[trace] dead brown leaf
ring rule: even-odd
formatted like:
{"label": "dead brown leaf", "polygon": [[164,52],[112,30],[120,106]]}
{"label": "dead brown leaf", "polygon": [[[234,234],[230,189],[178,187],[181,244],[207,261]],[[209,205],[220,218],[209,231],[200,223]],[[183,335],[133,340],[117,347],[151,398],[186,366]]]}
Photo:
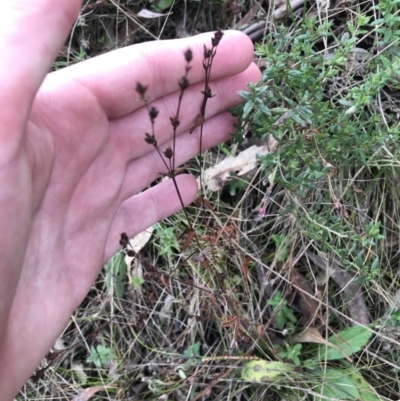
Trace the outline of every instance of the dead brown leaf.
{"label": "dead brown leaf", "polygon": [[[304,332],[299,335],[294,337],[293,340],[296,343],[314,343],[323,344],[327,346],[327,347],[331,347],[341,352],[343,352],[339,346],[328,341],[323,338],[316,328],[310,327],[307,328],[307,329],[303,331]],[[348,361],[348,362],[352,363],[352,359],[345,355],[344,356]]]}
{"label": "dead brown leaf", "polygon": [[39,381],[39,380],[43,379],[45,373],[47,369],[51,367],[52,365],[52,363],[49,363],[46,367],[36,370],[32,376],[31,377],[32,382],[34,383],[38,383]]}
{"label": "dead brown leaf", "polygon": [[251,8],[244,17],[243,17],[235,24],[235,28],[233,29],[237,29],[244,26],[249,24],[257,15],[260,10],[262,2],[264,1],[260,0],[259,0],[257,4],[252,7]]}
{"label": "dead brown leaf", "polygon": [[202,197],[199,197],[195,199],[195,202],[200,205],[202,204],[206,207],[213,213],[215,213],[215,212],[210,202],[206,199]]}
{"label": "dead brown leaf", "polygon": [[307,327],[302,333],[294,337],[293,340],[296,343],[315,343],[329,345],[331,344],[323,338],[319,332],[315,327]]}
{"label": "dead brown leaf", "polygon": [[163,274],[161,274],[160,280],[161,282],[164,286],[167,292],[169,292],[169,282],[167,277]]}
{"label": "dead brown leaf", "polygon": [[306,255],[315,265],[323,271],[329,273],[329,276],[341,289],[340,293],[344,300],[350,316],[356,323],[367,325],[370,323],[369,310],[366,305],[362,289],[359,283],[354,278],[353,274],[341,268],[339,262],[333,257],[328,258],[326,257],[322,258],[322,257],[311,252],[307,251]]}
{"label": "dead brown leaf", "polygon": [[150,239],[153,233],[154,229],[154,227],[149,227],[149,228],[136,235],[136,236],[131,239],[130,239],[129,243],[133,250],[137,253],[145,246]]}
{"label": "dead brown leaf", "polygon": [[99,391],[104,390],[108,388],[112,388],[109,386],[95,386],[86,389],[72,399],[71,401],[87,401],[92,397]]}
{"label": "dead brown leaf", "polygon": [[251,261],[250,257],[246,257],[243,262],[241,266],[241,268],[243,275],[246,281],[247,279],[248,281],[249,270],[248,266]]}
{"label": "dead brown leaf", "polygon": [[192,241],[195,235],[195,231],[193,229],[189,228],[187,235],[187,236],[183,245],[181,249],[181,252],[184,252],[188,247]]}
{"label": "dead brown leaf", "polygon": [[[300,300],[298,306],[302,315],[302,323],[305,325],[312,324],[317,314],[319,306],[319,302],[314,299],[315,295],[315,292],[311,285],[308,281],[297,269],[293,268],[291,272],[291,281],[296,287],[300,289],[298,293]],[[310,296],[306,295],[309,294]]]}
{"label": "dead brown leaf", "polygon": [[239,177],[249,172],[257,167],[258,160],[257,155],[265,155],[273,151],[276,147],[276,142],[273,138],[268,141],[268,144],[261,146],[254,145],[244,150],[236,156],[229,157],[223,160],[214,166],[206,170],[203,175],[203,180],[204,182],[210,190],[215,191],[221,190],[223,186],[230,178],[232,173],[236,173]]}

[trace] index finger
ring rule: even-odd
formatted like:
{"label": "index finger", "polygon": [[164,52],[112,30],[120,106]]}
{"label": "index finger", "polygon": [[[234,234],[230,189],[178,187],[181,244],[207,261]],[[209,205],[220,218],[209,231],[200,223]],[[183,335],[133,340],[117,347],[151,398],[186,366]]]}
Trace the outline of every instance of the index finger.
{"label": "index finger", "polygon": [[2,145],[14,141],[18,143],[23,137],[23,132],[33,99],[38,89],[66,38],[71,26],[79,11],[81,0],[37,0],[33,2],[25,0],[1,0],[0,23],[0,141]]}
{"label": "index finger", "polygon": [[[188,77],[190,84],[204,81],[204,70],[202,64],[204,52],[204,45],[211,48],[211,39],[215,33],[207,33],[184,39],[148,42],[131,46],[105,54],[78,64],[70,68],[51,74],[45,83],[45,87],[52,84],[53,79],[57,77],[58,82],[66,82],[72,79],[78,82],[92,92],[109,118],[120,117],[126,115],[143,106],[143,102],[135,91],[135,86],[139,82],[148,87],[146,97],[151,101],[169,94],[178,89],[178,82],[185,72],[185,64],[184,53],[189,47],[193,53],[192,67]],[[244,34],[238,31],[226,31],[218,47],[212,70],[211,79],[216,79],[237,74],[245,70],[253,60],[253,45],[250,39]]]}

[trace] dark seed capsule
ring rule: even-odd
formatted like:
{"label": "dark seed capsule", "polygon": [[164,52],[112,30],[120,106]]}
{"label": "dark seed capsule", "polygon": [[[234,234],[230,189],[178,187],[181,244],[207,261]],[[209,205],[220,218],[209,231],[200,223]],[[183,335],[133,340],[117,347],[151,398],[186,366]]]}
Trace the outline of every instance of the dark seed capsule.
{"label": "dark seed capsule", "polygon": [[207,48],[204,44],[204,59],[209,59],[207,58],[211,57],[212,53],[212,49]]}
{"label": "dark seed capsule", "polygon": [[176,117],[170,117],[171,124],[174,129],[175,129],[179,126],[180,122]]}
{"label": "dark seed capsule", "polygon": [[171,159],[173,155],[173,152],[171,148],[169,147],[165,149],[164,154],[167,159]]}
{"label": "dark seed capsule", "polygon": [[184,76],[180,79],[179,84],[179,88],[180,86],[181,90],[183,90],[187,89],[188,85],[189,87],[189,82],[187,78]]}
{"label": "dark seed capsule", "polygon": [[206,91],[201,91],[202,94],[205,95],[206,98],[211,98],[215,96],[213,95],[210,87],[209,86],[204,90]]}
{"label": "dark seed capsule", "polygon": [[151,120],[151,121],[153,124],[156,117],[157,117],[159,112],[155,107],[151,107],[149,111],[149,116]]}
{"label": "dark seed capsule", "polygon": [[119,242],[121,246],[125,247],[129,241],[128,235],[125,233],[121,233],[120,240]]}
{"label": "dark seed capsule", "polygon": [[187,63],[190,63],[192,61],[193,55],[192,51],[189,48],[184,54],[185,59]]}
{"label": "dark seed capsule", "polygon": [[145,133],[145,139],[146,143],[147,143],[156,147],[157,146],[157,142],[154,136],[155,135],[151,135],[147,133]]}
{"label": "dark seed capsule", "polygon": [[218,29],[215,33],[213,38],[212,39],[212,45],[213,47],[217,47],[223,36],[223,32],[222,31]]}
{"label": "dark seed capsule", "polygon": [[138,94],[143,97],[144,96],[146,92],[148,87],[143,85],[139,82],[138,82],[135,89]]}

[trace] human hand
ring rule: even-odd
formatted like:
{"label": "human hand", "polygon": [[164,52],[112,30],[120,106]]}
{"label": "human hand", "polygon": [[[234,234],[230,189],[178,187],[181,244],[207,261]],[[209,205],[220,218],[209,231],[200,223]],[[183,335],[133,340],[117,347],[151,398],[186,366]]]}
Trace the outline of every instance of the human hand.
{"label": "human hand", "polygon": [[[198,152],[198,132],[188,133],[200,108],[203,73],[202,64],[203,44],[210,45],[211,33],[180,40],[146,43],[118,50],[46,76],[79,11],[80,0],[38,0],[34,3],[23,0],[10,0],[2,8],[0,21],[0,266],[0,400],[10,400],[29,377],[65,326],[71,314],[84,298],[103,264],[118,250],[120,233],[125,230],[131,237],[181,208],[178,197],[170,180],[138,194],[165,169],[153,147],[144,142],[145,132],[150,130],[148,112],[134,89],[138,81],[148,86],[147,95],[150,103],[159,110],[156,126],[157,141],[164,150],[172,135],[169,119],[177,105],[177,82],[184,72],[184,51],[191,47],[193,54],[192,68],[189,75],[190,86],[185,92],[178,132],[176,159],[179,165]],[[229,138],[235,120],[225,110],[241,101],[236,91],[246,89],[246,83],[259,80],[259,70],[252,63],[253,48],[249,38],[237,32],[227,31],[221,41],[213,68],[211,87],[216,96],[209,100],[203,139],[204,149]],[[188,204],[196,195],[197,187],[195,179],[187,175],[179,175],[177,180],[184,203]]]}

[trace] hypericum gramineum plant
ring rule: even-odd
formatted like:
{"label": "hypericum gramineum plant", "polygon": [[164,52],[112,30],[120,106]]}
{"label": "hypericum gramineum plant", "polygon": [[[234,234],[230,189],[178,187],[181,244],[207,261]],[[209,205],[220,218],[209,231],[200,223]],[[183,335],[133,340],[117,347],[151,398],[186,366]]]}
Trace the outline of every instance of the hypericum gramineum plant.
{"label": "hypericum gramineum plant", "polygon": [[[155,107],[149,107],[146,92],[148,87],[139,82],[136,84],[136,91],[139,95],[142,101],[147,105],[149,117],[151,124],[151,133],[145,133],[144,140],[155,148],[165,166],[167,171],[166,175],[172,179],[183,210],[187,220],[191,237],[195,237],[194,230],[188,214],[185,208],[176,179],[177,172],[175,163],[176,145],[177,129],[180,124],[180,110],[184,94],[189,85],[188,75],[191,68],[191,64],[193,56],[193,52],[189,49],[184,52],[185,66],[185,72],[178,83],[180,89],[177,108],[175,115],[170,118],[171,125],[173,130],[172,143],[172,149],[170,146],[162,151],[157,142],[155,130],[155,121],[159,112]],[[212,66],[217,52],[217,48],[223,36],[222,30],[217,30],[213,36],[211,49],[204,45],[203,66],[205,75],[204,84],[204,89],[201,93],[203,98],[199,113],[196,117],[194,124],[190,131],[191,134],[198,127],[200,127],[199,150],[199,155],[200,173],[201,175],[202,160],[201,156],[202,148],[203,126],[205,119],[206,108],[208,100],[214,96],[210,87],[210,81]],[[200,180],[201,193],[203,196],[203,191],[202,180]]]}

